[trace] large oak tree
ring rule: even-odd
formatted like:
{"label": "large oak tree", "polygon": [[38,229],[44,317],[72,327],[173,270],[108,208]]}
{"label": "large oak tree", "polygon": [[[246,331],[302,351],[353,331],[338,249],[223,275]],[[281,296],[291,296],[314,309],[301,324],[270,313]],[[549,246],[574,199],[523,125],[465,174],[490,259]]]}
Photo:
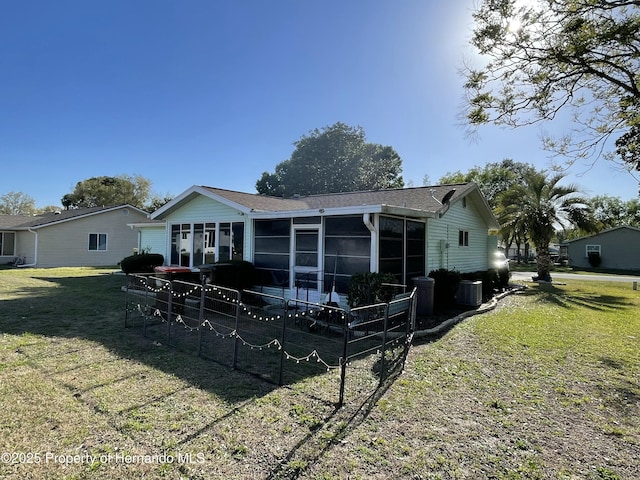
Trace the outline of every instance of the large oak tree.
{"label": "large oak tree", "polygon": [[94,177],[78,182],[73,192],[62,197],[61,202],[66,209],[74,208],[121,205],[126,203],[143,209],[150,197],[151,181],[141,176],[120,175],[115,177],[106,176]]}
{"label": "large oak tree", "polygon": [[295,148],[290,158],[276,165],[274,173],[264,172],[256,184],[257,193],[268,195],[290,197],[297,194],[306,195],[368,190],[378,190],[388,188],[402,188],[404,184],[401,174],[402,168],[402,159],[392,147],[367,142],[363,127],[353,127],[339,122],[333,125],[314,130],[294,143]]}

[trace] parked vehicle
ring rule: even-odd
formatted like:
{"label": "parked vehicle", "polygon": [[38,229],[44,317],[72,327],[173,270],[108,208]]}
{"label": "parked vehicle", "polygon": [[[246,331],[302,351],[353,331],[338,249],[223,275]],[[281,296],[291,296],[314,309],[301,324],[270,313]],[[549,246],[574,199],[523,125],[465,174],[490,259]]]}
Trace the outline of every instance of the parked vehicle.
{"label": "parked vehicle", "polygon": [[509,271],[509,260],[502,251],[495,251],[493,254],[493,258],[491,259],[493,268],[500,270],[504,270]]}

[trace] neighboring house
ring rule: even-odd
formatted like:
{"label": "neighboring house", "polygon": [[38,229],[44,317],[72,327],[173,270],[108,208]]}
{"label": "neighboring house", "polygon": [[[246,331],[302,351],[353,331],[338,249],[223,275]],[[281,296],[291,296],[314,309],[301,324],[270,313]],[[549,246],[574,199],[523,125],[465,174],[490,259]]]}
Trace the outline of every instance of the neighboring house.
{"label": "neighboring house", "polygon": [[150,220],[131,225],[140,231],[140,249],[164,255],[168,265],[180,265],[196,269],[200,265],[233,259],[242,259],[253,263],[259,274],[258,283],[264,290],[287,296],[302,295],[315,301],[334,285],[338,293],[346,293],[352,275],[359,272],[391,272],[404,284],[411,284],[411,279],[441,268],[463,272],[488,270],[489,254],[497,247],[497,237],[488,234],[499,229],[499,225],[478,187],[472,183],[453,185],[282,198],[251,194],[203,186],[193,186],[153,213]]}
{"label": "neighboring house", "polygon": [[149,214],[128,204],[119,206],[86,208],[68,210],[36,216],[24,216],[0,215],[0,263],[10,263],[16,258],[20,259],[24,266],[45,267],[74,266],[106,266],[115,265],[125,257],[131,255],[138,243],[138,233],[127,224],[145,220]]}
{"label": "neighboring house", "polygon": [[581,268],[592,268],[589,262],[588,256],[591,252],[599,254],[601,259],[600,268],[627,270],[640,270],[640,229],[628,226],[619,226],[601,232],[597,234],[568,241],[562,246],[566,247],[570,266]]}

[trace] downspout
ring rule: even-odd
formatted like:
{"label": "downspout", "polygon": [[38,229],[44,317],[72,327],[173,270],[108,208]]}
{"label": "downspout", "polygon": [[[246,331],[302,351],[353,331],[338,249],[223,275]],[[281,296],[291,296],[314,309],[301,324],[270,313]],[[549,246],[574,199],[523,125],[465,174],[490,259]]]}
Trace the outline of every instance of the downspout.
{"label": "downspout", "polygon": [[378,266],[377,243],[378,243],[376,230],[371,220],[371,213],[363,213],[363,222],[370,232],[371,233],[370,256],[370,272],[378,272]]}
{"label": "downspout", "polygon": [[35,236],[34,260],[34,262],[30,264],[26,264],[18,265],[19,268],[30,267],[36,267],[37,263],[38,253],[38,235],[37,231],[33,231],[31,228],[27,228],[29,232],[34,234]]}
{"label": "downspout", "polygon": [[137,253],[142,253],[141,240],[141,233],[140,229],[136,228],[134,225],[130,225],[130,227],[131,229],[136,231],[137,235],[137,250],[136,248]]}

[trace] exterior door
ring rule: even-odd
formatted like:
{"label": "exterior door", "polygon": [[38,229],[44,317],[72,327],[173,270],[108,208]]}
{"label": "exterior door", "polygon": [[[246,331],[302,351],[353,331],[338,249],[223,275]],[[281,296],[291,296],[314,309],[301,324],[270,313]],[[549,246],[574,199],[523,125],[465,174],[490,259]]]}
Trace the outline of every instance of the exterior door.
{"label": "exterior door", "polygon": [[296,298],[307,301],[314,302],[318,302],[321,288],[320,247],[320,236],[319,227],[306,227],[294,227],[293,244],[293,257],[292,280],[291,284]]}

